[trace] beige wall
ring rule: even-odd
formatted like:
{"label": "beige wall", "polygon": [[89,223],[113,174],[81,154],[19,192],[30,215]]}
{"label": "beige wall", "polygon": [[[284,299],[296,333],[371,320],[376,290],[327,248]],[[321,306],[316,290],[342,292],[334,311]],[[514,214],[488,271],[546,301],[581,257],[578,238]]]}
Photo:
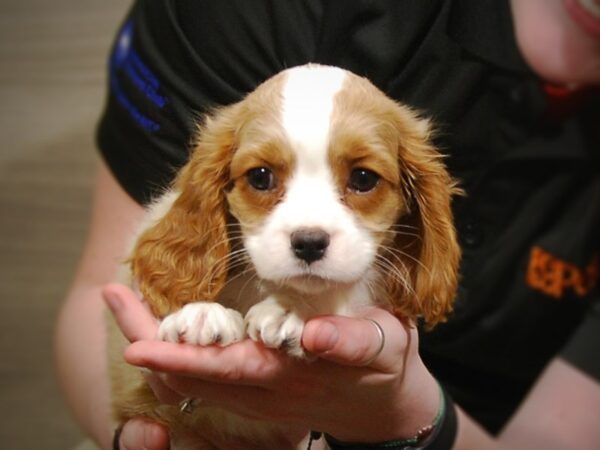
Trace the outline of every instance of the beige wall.
{"label": "beige wall", "polygon": [[90,204],[90,189],[96,155],[93,143],[93,131],[104,99],[105,61],[112,37],[129,4],[128,0],[0,0],[0,405],[0,449],[69,449],[82,437],[61,400],[53,373],[51,348],[53,323],[58,307],[67,287],[84,238],[86,219]]}

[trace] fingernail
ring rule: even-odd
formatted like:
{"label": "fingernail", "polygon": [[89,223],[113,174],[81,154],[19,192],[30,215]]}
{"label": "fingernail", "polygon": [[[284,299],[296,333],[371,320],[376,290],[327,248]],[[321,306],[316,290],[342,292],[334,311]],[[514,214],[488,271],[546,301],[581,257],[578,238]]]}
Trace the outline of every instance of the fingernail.
{"label": "fingernail", "polygon": [[122,302],[120,298],[116,295],[112,293],[107,293],[104,297],[105,301],[111,310],[111,311],[115,312],[121,309],[122,307]]}
{"label": "fingernail", "polygon": [[315,335],[313,352],[318,353],[323,353],[333,349],[339,338],[339,333],[337,328],[334,324],[325,321],[319,324],[315,332]]}

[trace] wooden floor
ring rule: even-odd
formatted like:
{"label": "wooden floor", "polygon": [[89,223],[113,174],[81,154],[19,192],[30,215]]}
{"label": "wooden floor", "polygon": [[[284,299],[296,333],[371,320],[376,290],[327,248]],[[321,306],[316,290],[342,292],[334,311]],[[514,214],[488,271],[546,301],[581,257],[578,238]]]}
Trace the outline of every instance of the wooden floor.
{"label": "wooden floor", "polygon": [[105,62],[111,40],[130,3],[125,0],[0,0],[0,362],[0,449],[70,449],[82,438],[62,401],[53,373],[52,350],[53,325],[58,308],[67,288],[84,238],[90,202],[90,190],[96,154],[93,142],[94,128],[103,104],[105,77]]}

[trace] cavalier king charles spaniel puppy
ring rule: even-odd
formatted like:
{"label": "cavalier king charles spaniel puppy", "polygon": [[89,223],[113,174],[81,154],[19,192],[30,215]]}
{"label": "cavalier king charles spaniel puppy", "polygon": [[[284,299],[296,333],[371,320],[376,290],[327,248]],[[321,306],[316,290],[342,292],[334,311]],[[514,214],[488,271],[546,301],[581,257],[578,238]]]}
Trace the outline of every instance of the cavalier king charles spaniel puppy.
{"label": "cavalier king charles spaniel puppy", "polygon": [[[190,160],[181,170],[172,187],[152,204],[135,240],[127,265],[128,281],[137,287],[154,314],[161,319],[158,339],[201,345],[229,345],[248,337],[269,348],[278,348],[295,357],[307,357],[300,343],[304,324],[311,317],[327,314],[351,315],[362,307],[371,305],[389,309],[408,324],[420,320],[429,327],[443,320],[450,311],[456,288],[459,253],[450,205],[452,195],[458,191],[431,142],[430,124],[410,109],[391,100],[367,80],[337,67],[309,65],[285,70],[265,82],[238,103],[216,110],[200,127]],[[183,415],[176,406],[159,405],[140,373],[121,362],[112,362],[113,404],[119,421],[142,415],[168,424],[173,432],[193,435],[194,449],[212,449],[210,435],[225,432],[246,436],[259,449],[269,449],[268,435],[277,426],[247,420],[216,409],[198,408],[193,414]]]}

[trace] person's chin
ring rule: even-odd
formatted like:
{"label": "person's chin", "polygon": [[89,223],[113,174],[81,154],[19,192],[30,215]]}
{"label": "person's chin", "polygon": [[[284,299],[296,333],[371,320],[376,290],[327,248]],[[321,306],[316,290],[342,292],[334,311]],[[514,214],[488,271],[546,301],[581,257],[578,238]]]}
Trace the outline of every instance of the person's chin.
{"label": "person's chin", "polygon": [[[596,23],[600,28],[600,21],[590,11],[586,12],[586,20],[582,20],[583,6],[588,0],[530,0],[526,2],[513,0],[512,6],[516,24],[517,41],[524,58],[534,72],[543,79],[556,84],[577,87],[583,85],[600,84],[600,38],[590,31],[590,23]],[[573,12],[577,9],[578,13]]]}

